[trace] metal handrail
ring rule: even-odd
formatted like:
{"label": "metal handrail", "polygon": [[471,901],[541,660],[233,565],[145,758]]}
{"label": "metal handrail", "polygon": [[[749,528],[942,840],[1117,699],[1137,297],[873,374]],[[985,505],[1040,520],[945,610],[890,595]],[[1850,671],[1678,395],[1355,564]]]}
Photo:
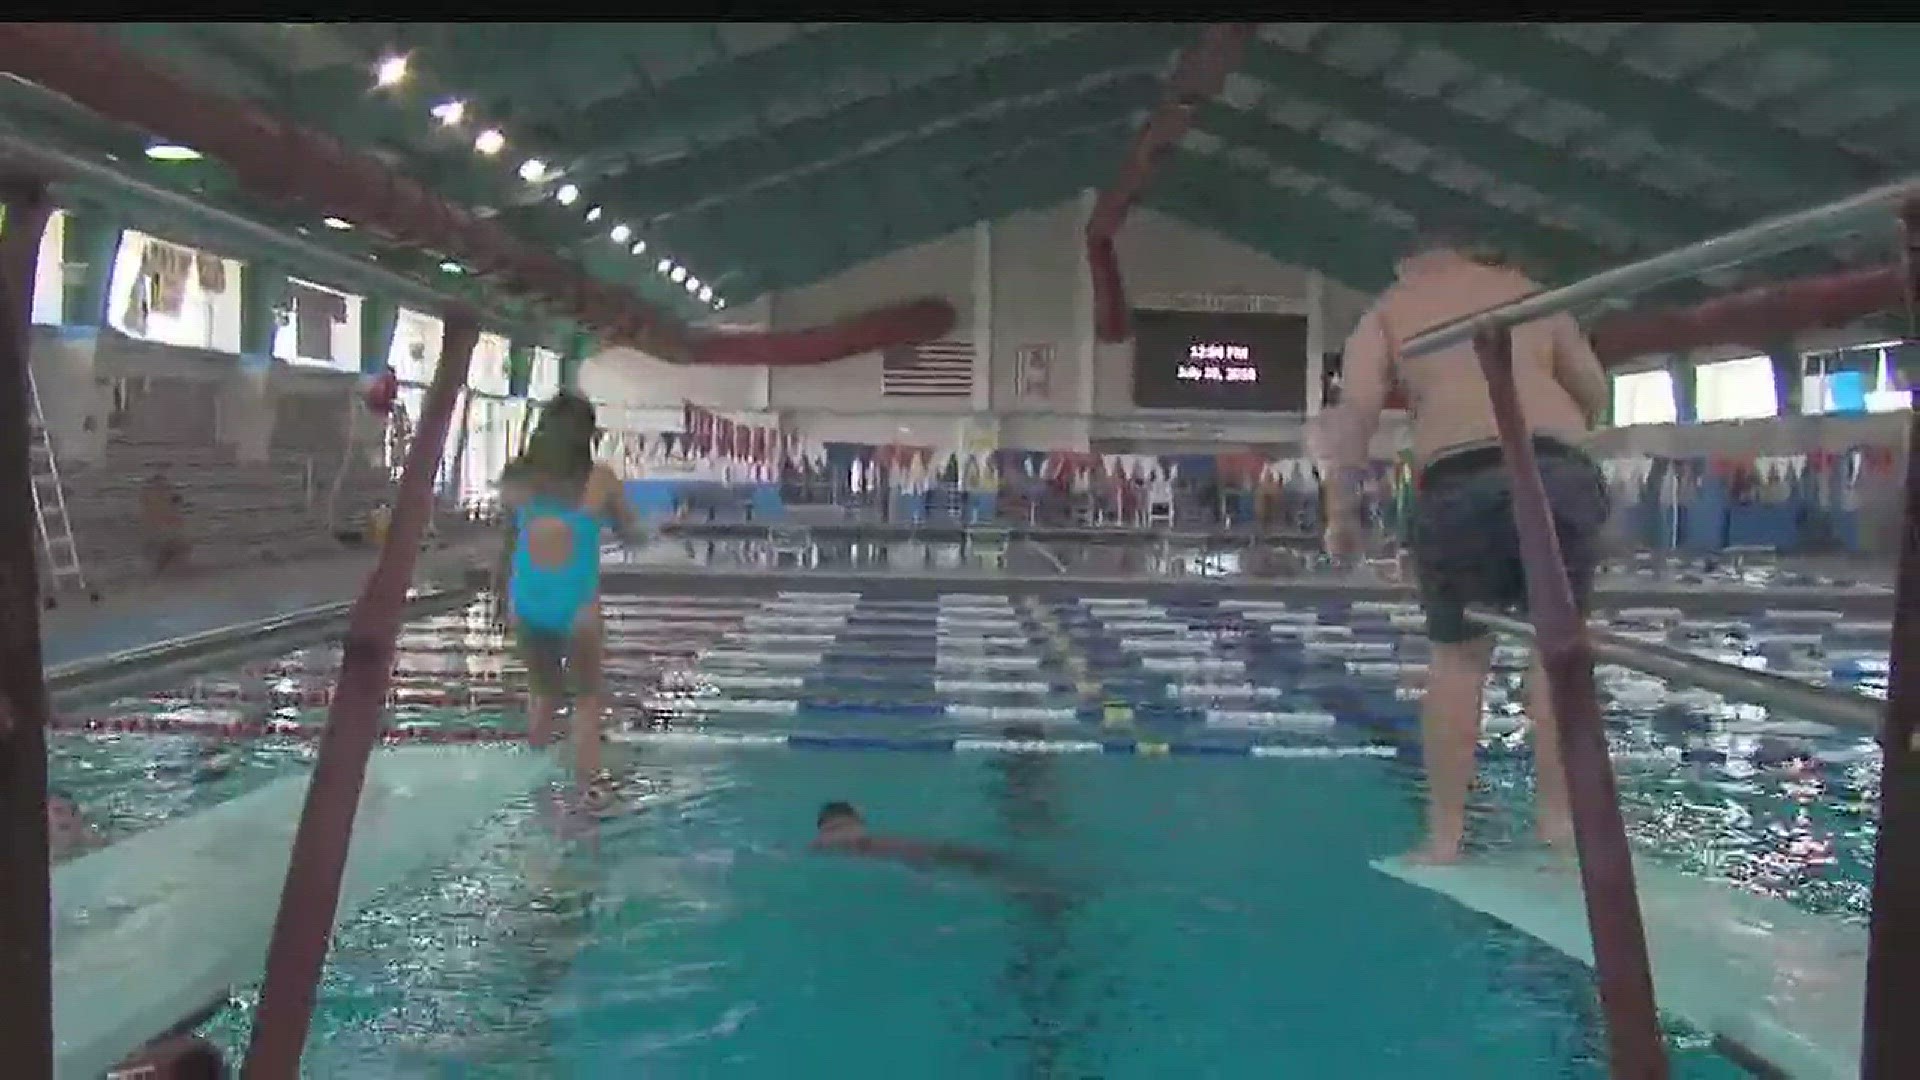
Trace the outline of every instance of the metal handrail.
{"label": "metal handrail", "polygon": [[[1814,685],[1769,672],[1756,671],[1663,646],[1641,642],[1590,624],[1586,630],[1593,642],[1596,659],[1641,671],[1668,681],[1706,689],[1731,699],[1791,713],[1795,716],[1858,732],[1877,731],[1884,709],[1881,703],[1860,695]],[[1531,623],[1494,612],[1472,609],[1471,618],[1500,633],[1531,638],[1535,631]]]}
{"label": "metal handrail", "polygon": [[1404,342],[1400,350],[1403,359],[1412,359],[1473,341],[1481,333],[1515,326],[1606,300],[1637,293],[1669,281],[1692,276],[1827,237],[1876,210],[1883,210],[1920,196],[1920,177],[1909,177],[1848,198],[1772,218],[1741,229],[1598,273],[1564,286],[1554,287],[1429,328]]}

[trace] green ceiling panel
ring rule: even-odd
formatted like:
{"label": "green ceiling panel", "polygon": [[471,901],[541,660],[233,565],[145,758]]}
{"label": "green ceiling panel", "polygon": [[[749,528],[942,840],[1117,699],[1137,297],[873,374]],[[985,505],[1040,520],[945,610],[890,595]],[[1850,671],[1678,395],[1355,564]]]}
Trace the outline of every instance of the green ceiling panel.
{"label": "green ceiling panel", "polygon": [[666,165],[623,172],[615,178],[624,205],[644,215],[666,214],[720,190],[742,186],[854,151],[878,139],[908,135],[924,127],[1031,95],[1072,90],[1076,84],[1107,71],[1138,65],[1172,54],[1164,37],[1144,35],[1129,28],[1081,35],[1042,48],[993,61],[971,69],[769,131],[767,137],[727,142]]}
{"label": "green ceiling panel", "polygon": [[[969,225],[1020,210],[1054,205],[1069,199],[1085,186],[1082,179],[1116,162],[1126,143],[1127,129],[1115,124],[1054,138],[1030,140],[990,160],[978,162],[967,185],[946,185],[937,201],[930,197],[905,218],[888,223],[889,242],[856,244],[829,230],[814,229],[805,233],[784,233],[773,238],[743,234],[728,252],[742,258],[757,257],[761,268],[748,274],[756,280],[751,292],[802,285],[893,249],[939,237]],[[763,258],[770,248],[784,253],[777,261]]]}
{"label": "green ceiling panel", "polygon": [[1833,197],[1875,181],[1874,169],[1854,160],[1833,143],[1808,138],[1754,114],[1718,104],[1711,99],[1550,38],[1535,28],[1513,24],[1426,24],[1408,28],[1420,39],[1441,47],[1481,69],[1498,74],[1538,92],[1583,105],[1618,122],[1642,127],[1668,148],[1696,151],[1748,182],[1767,188],[1783,186],[1798,189],[1802,196]]}
{"label": "green ceiling panel", "polygon": [[[770,100],[814,94],[851,74],[870,78],[905,79],[985,38],[989,28],[963,25],[930,27],[915,24],[855,23],[820,30],[731,63],[712,65],[652,88],[645,94],[580,111],[567,123],[570,143],[602,153],[617,153],[671,138],[698,140],[710,128],[760,114]],[[1052,31],[1042,26],[1028,26],[1025,36],[1037,39]]]}
{"label": "green ceiling panel", "polygon": [[1234,235],[1259,236],[1269,250],[1279,246],[1293,253],[1289,260],[1306,264],[1348,282],[1389,271],[1403,235],[1369,217],[1344,208],[1324,198],[1303,196],[1269,183],[1262,170],[1184,151],[1170,160],[1154,190],[1156,197],[1175,207],[1205,207],[1208,222],[1234,224]]}
{"label": "green ceiling panel", "polygon": [[[110,32],[193,76],[371,151],[461,206],[497,210],[500,224],[686,315],[701,307],[653,268],[667,254],[740,303],[761,290],[802,286],[876,255],[1019,209],[1046,206],[1114,181],[1137,116],[1161,100],[1173,56],[1200,33],[1195,23],[786,23],[123,24]],[[1280,165],[1409,213],[1468,221],[1548,278],[1561,280],[1620,260],[1588,234],[1553,222],[1577,209],[1620,227],[1640,252],[1736,226],[1755,215],[1846,192],[1919,164],[1920,81],[1908,62],[1920,40],[1913,23],[1818,26],[1767,24],[1718,38],[1716,67],[1686,62],[1686,33],[1656,35],[1690,77],[1671,82],[1637,71],[1623,58],[1647,52],[1647,31],[1628,28],[1595,53],[1523,24],[1429,24],[1327,32],[1301,52],[1254,40],[1239,71],[1273,96],[1257,108],[1237,92],[1198,110],[1197,127],[1227,144],[1216,154],[1177,153],[1149,186],[1142,203],[1363,289],[1388,277],[1399,231],[1322,195],[1292,192],[1269,179]],[[139,157],[141,135],[0,86],[6,121],[78,149],[113,154],[136,175],[415,275],[437,288],[489,289],[488,283],[440,274],[438,254],[319,226],[315,208],[277,207],[244,197],[216,163],[158,166]],[[1852,117],[1853,133],[1818,137],[1791,119],[1820,104],[1773,96],[1752,111],[1718,102],[1701,88],[1734,64],[1781,64]],[[447,131],[429,117],[428,105],[455,95],[508,134],[509,152],[492,158],[472,152],[473,126]],[[1636,132],[1712,164],[1739,181],[1706,191],[1700,170],[1663,184],[1651,146],[1633,158]],[[527,155],[564,167],[584,199],[568,208],[514,174]],[[374,60],[396,49],[411,54],[410,80],[384,92],[370,85]],[[1500,181],[1472,193],[1441,181],[1456,158]],[[1800,252],[1745,269],[1797,273],[1831,264],[1822,252]],[[1506,184],[1538,192],[1548,207],[1522,213],[1494,205]],[[1394,143],[1347,149],[1345,119],[1389,132]],[[624,221],[652,244],[641,258],[610,242],[606,230]],[[1597,123],[1527,100],[1526,91],[1584,109]],[[1290,98],[1309,101],[1337,116],[1294,116]],[[1390,151],[1403,139],[1441,153],[1400,158]],[[1807,56],[1830,58],[1833,70],[1809,76]],[[1368,51],[1371,76],[1346,66]]]}
{"label": "green ceiling panel", "polygon": [[1428,98],[1417,98],[1393,91],[1378,81],[1353,75],[1264,43],[1252,44],[1240,68],[1242,73],[1288,93],[1323,102],[1352,117],[1380,125],[1423,144],[1448,151],[1500,177],[1529,187],[1565,206],[1583,206],[1627,226],[1638,226],[1660,238],[1690,239],[1738,224],[1719,207],[1679,198],[1639,184],[1487,121]]}
{"label": "green ceiling panel", "polygon": [[1259,148],[1279,161],[1308,174],[1334,180],[1420,218],[1436,214],[1457,225],[1477,224],[1487,236],[1496,237],[1516,258],[1553,277],[1565,278],[1599,269],[1617,260],[1576,233],[1552,228],[1454,190],[1423,175],[1403,172],[1372,158],[1215,101],[1201,110],[1196,118],[1197,126],[1229,142]]}
{"label": "green ceiling panel", "polygon": [[716,197],[693,211],[669,218],[657,233],[679,248],[704,235],[720,235],[733,228],[756,233],[774,223],[809,217],[828,229],[835,227],[829,209],[843,191],[852,191],[845,209],[859,214],[868,200],[867,191],[879,186],[902,184],[909,186],[939,170],[953,170],[964,180],[968,163],[1053,133],[1116,120],[1152,103],[1160,90],[1155,80],[1142,76],[1108,84],[1084,98],[1065,97],[1028,108],[1015,109],[950,127],[925,137],[907,139],[869,158],[834,164],[781,185],[762,188],[730,198]]}
{"label": "green ceiling panel", "polygon": [[1848,80],[1895,88],[1910,93],[1916,88],[1914,24],[1850,22],[1824,23],[1755,23],[1761,43],[1769,47],[1798,49],[1833,61]]}

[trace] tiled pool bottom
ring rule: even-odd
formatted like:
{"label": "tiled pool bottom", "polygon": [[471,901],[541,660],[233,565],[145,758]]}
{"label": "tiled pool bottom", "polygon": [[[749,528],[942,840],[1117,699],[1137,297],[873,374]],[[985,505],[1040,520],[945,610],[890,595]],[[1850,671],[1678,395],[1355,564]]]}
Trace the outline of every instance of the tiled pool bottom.
{"label": "tiled pool bottom", "polygon": [[[1418,770],[1392,758],[1211,760],[1255,747],[1406,751],[1419,690],[1418,626],[1395,606],[1157,605],[1142,601],[1043,604],[974,595],[906,605],[847,594],[746,599],[626,598],[610,604],[621,720],[649,742],[627,748],[639,813],[562,847],[532,801],[510,808],[452,862],[395,889],[347,928],[332,969],[311,1075],[623,1076],[876,1074],[961,1075],[1272,1075],[1271,1064],[1346,1076],[1398,1076],[1430,1058],[1435,1076],[1597,1075],[1589,974],[1559,954],[1441,899],[1367,871],[1366,860],[1411,846],[1417,829]],[[1674,865],[1842,916],[1861,912],[1878,771],[1858,740],[1785,722],[1606,669],[1609,720],[1635,840]],[[819,800],[855,799],[881,827],[1016,849],[1099,894],[1060,913],[971,885],[800,858]],[[400,722],[423,729],[518,728],[517,666],[474,620],[447,616],[411,626],[402,645]],[[197,689],[229,704],[122,702],[111,714],[242,725],[314,723],[334,659],[316,649]],[[1476,809],[1476,845],[1506,848],[1523,829],[1528,780],[1511,687],[1518,655],[1507,649],[1488,717],[1486,783]],[[1417,1017],[1456,989],[1423,945],[1400,967],[1358,939],[1366,932],[1399,949],[1411,935],[1466,967],[1459,1009],[1428,1024]],[[992,748],[1014,726],[1033,728],[1081,753],[1007,755]],[[298,767],[302,739],[257,739],[240,748],[250,764]],[[1024,926],[1060,958],[1028,984],[1007,973],[1039,963],[1013,929]],[[146,738],[73,736],[104,756],[154,752]],[[803,754],[725,737],[818,748],[945,749],[951,753]],[[1681,1076],[1736,1075],[1702,1051],[1689,1051]],[[1124,1030],[1157,1023],[1165,1034],[1150,1047]],[[1100,984],[1052,999],[1035,986]]]}

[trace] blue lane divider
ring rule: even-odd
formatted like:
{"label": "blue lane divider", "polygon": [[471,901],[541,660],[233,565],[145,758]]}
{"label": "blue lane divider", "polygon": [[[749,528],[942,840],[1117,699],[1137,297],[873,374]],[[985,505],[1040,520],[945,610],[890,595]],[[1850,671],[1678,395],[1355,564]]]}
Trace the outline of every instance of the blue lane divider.
{"label": "blue lane divider", "polygon": [[1044,740],[891,737],[859,735],[774,735],[691,732],[627,731],[610,733],[610,741],[647,745],[675,745],[697,747],[758,747],[841,752],[876,751],[927,753],[979,752],[1024,753],[1072,753],[1146,757],[1173,756],[1204,758],[1261,758],[1291,760],[1382,759],[1402,756],[1402,747],[1384,744],[1329,745],[1270,744],[1226,745],[1186,742],[1154,742],[1142,740]]}
{"label": "blue lane divider", "polygon": [[800,703],[801,714],[823,716],[883,713],[890,717],[902,719],[926,719],[945,716],[945,704],[941,702],[923,703],[903,703],[896,699],[830,699],[803,697]]}

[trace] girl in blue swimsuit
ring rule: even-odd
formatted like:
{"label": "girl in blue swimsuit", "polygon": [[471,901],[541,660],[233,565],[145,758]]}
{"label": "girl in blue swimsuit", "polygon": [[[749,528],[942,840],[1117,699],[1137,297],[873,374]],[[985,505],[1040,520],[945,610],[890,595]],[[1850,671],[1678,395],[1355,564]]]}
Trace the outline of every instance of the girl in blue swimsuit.
{"label": "girl in blue swimsuit", "polygon": [[605,706],[602,680],[604,628],[599,595],[602,522],[610,522],[625,541],[638,540],[640,533],[618,477],[592,457],[598,434],[593,404],[578,395],[564,392],[547,405],[525,452],[502,473],[501,497],[509,528],[500,574],[517,644],[529,673],[529,739],[537,747],[555,738],[555,716],[570,673],[577,693],[572,722],[576,777],[592,794],[607,783],[600,764],[600,721]]}

